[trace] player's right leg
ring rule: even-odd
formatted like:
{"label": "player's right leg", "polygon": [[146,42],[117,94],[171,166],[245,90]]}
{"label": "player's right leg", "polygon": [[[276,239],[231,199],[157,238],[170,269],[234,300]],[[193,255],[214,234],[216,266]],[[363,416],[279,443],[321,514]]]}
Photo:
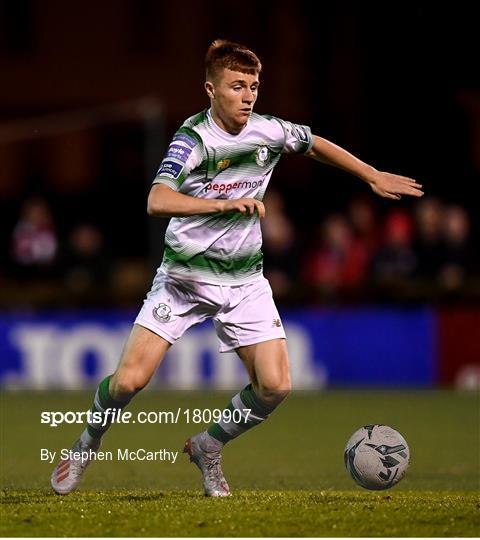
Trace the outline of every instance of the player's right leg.
{"label": "player's right leg", "polygon": [[114,374],[102,380],[96,392],[92,409],[100,418],[100,422],[90,422],[73,446],[68,459],[60,461],[55,468],[51,477],[51,485],[58,494],[68,494],[77,487],[87,466],[91,460],[88,456],[97,451],[101,443],[101,438],[111,424],[111,414],[108,410],[124,408],[135,394],[147,384],[163,359],[169,347],[170,343],[155,333],[135,323],[124,348],[118,367]]}

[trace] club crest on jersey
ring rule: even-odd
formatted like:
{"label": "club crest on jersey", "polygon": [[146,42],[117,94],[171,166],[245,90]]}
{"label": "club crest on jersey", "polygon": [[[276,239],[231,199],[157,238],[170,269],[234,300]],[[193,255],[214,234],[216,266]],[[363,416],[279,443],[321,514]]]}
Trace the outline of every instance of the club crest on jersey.
{"label": "club crest on jersey", "polygon": [[171,307],[164,303],[160,303],[159,305],[153,308],[152,312],[153,316],[157,321],[162,322],[167,322],[170,320],[171,314]]}
{"label": "club crest on jersey", "polygon": [[228,159],[223,159],[217,163],[217,170],[223,170],[227,168],[230,164],[230,160]]}
{"label": "club crest on jersey", "polygon": [[267,147],[266,146],[262,146],[257,149],[256,154],[256,162],[259,166],[263,167],[268,163],[269,159],[269,152]]}

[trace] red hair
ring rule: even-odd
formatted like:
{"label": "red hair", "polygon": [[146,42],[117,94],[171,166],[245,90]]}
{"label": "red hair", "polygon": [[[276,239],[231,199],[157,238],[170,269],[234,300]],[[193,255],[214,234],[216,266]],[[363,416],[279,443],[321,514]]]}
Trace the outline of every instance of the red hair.
{"label": "red hair", "polygon": [[206,75],[207,79],[216,77],[219,73],[224,68],[243,73],[252,74],[256,74],[260,73],[262,66],[258,57],[250,50],[246,47],[237,43],[221,39],[216,39],[210,46],[207,51],[205,60],[206,70]]}

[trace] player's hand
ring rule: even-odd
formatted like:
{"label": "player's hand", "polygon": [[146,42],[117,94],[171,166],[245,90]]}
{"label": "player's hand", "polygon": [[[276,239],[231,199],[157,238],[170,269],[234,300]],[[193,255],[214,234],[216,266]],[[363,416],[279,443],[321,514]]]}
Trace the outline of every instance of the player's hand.
{"label": "player's hand", "polygon": [[415,197],[419,197],[423,196],[422,185],[417,183],[415,179],[386,172],[374,171],[367,180],[374,192],[382,197],[399,200],[401,199],[401,195],[407,195]]}
{"label": "player's hand", "polygon": [[265,208],[263,203],[253,198],[243,198],[239,199],[233,199],[221,201],[223,202],[221,211],[224,213],[231,212],[239,212],[243,214],[252,216],[256,210],[260,218],[265,218]]}

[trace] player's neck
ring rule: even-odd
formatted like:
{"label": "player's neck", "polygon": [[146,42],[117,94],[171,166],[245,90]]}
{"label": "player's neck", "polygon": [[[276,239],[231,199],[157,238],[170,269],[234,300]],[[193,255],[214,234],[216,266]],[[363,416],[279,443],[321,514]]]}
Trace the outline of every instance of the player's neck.
{"label": "player's neck", "polygon": [[210,112],[211,110],[211,115],[214,122],[218,128],[230,135],[237,135],[241,133],[245,127],[246,127],[247,123],[240,125],[236,123],[234,124],[228,121],[228,119],[224,118],[211,106]]}

